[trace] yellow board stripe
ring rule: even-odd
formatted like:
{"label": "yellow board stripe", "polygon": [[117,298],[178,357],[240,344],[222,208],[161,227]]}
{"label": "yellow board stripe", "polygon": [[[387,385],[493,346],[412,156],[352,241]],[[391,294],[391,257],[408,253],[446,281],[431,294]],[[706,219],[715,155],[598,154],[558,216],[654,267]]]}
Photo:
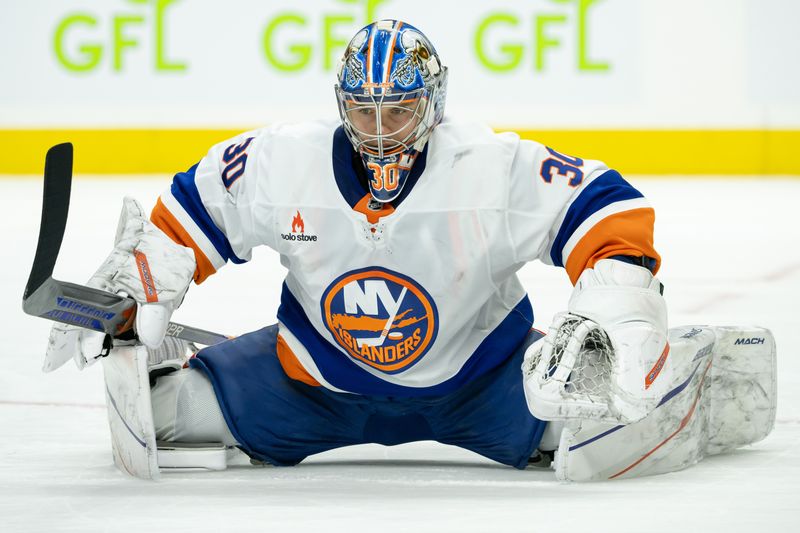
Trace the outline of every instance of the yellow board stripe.
{"label": "yellow board stripe", "polygon": [[157,173],[173,174],[187,169],[199,161],[213,145],[247,130],[247,128],[230,130],[156,129],[96,130],[83,129],[65,130],[0,130],[0,145],[3,155],[0,159],[0,174],[42,174],[45,154],[50,146],[63,142],[72,142],[75,147],[74,172],[90,174],[134,174]]}
{"label": "yellow board stripe", "polygon": [[567,154],[573,154],[588,159],[599,159],[624,174],[642,174],[665,175],[688,174],[731,175],[800,175],[800,131],[794,130],[652,130],[534,131],[517,131],[523,138],[534,139]]}
{"label": "yellow board stripe", "polygon": [[[519,133],[523,138],[536,140],[567,154],[572,154],[588,159],[600,159],[624,174],[675,175],[680,174],[735,175],[800,175],[800,130],[529,130],[507,129]],[[201,159],[212,145],[248,129],[76,129],[53,130],[14,129],[0,130],[0,173],[13,175],[28,174],[40,175],[43,170],[44,154],[49,146],[70,140],[75,146],[75,172],[87,174],[170,174],[186,169]]]}

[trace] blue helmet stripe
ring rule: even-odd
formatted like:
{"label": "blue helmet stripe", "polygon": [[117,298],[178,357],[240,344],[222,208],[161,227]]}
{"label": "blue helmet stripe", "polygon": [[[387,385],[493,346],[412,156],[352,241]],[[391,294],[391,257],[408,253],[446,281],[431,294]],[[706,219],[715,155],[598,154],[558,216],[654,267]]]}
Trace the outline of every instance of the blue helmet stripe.
{"label": "blue helmet stripe", "polygon": [[385,31],[376,30],[376,34],[372,51],[372,76],[370,81],[379,84],[383,82],[384,70],[384,64],[386,57],[386,50],[387,42],[389,41],[390,33]]}

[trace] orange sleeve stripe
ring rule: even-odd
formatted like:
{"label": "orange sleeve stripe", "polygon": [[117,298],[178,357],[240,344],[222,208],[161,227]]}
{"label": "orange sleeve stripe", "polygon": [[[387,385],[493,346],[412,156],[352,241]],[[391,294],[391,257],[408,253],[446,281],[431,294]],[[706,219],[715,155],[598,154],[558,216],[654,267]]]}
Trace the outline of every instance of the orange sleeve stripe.
{"label": "orange sleeve stripe", "polygon": [[653,239],[653,230],[655,219],[655,211],[651,208],[639,208],[610,215],[599,222],[582,237],[570,254],[565,266],[571,281],[574,285],[582,272],[587,268],[592,268],[597,261],[616,255],[623,255],[637,257],[645,256],[656,260],[655,273],[659,270],[661,258],[654,248]]}
{"label": "orange sleeve stripe", "polygon": [[193,249],[196,261],[196,269],[194,275],[194,280],[196,284],[200,284],[209,276],[215,273],[216,271],[211,262],[201,249],[159,198],[151,214],[151,221],[168,236],[174,241],[179,244]]}
{"label": "orange sleeve stripe", "polygon": [[282,336],[278,334],[276,350],[279,361],[284,371],[289,378],[296,380],[311,386],[320,386],[320,383],[309,374],[299,361],[296,356],[289,347]]}

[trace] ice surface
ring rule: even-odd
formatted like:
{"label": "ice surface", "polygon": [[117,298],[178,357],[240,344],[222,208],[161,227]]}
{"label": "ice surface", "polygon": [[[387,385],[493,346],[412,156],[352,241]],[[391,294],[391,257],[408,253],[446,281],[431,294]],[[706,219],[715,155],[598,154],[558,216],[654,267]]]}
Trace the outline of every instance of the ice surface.
{"label": "ice surface", "polygon": [[[729,455],[710,458],[687,471],[656,477],[591,484],[560,484],[550,472],[517,471],[456,448],[425,442],[393,447],[361,446],[324,453],[292,468],[236,467],[220,473],[171,473],[155,484],[129,478],[113,468],[100,365],[79,373],[71,363],[53,374],[40,372],[50,322],[22,314],[21,297],[35,248],[40,213],[41,185],[39,179],[0,178],[0,257],[2,261],[0,321],[0,531],[382,531],[544,531],[792,531],[800,520],[800,377],[800,323],[797,306],[800,296],[800,179],[632,179],[657,209],[656,245],[665,259],[661,275],[671,312],[670,324],[757,324],[773,329],[778,343],[779,399],[777,427],[765,441]],[[260,250],[249,264],[229,267],[190,292],[174,320],[236,335],[274,321],[283,271],[272,251]],[[76,179],[67,233],[56,272],[57,279],[85,282],[110,249],[122,196],[127,192],[151,207],[167,179],[85,178]],[[537,327],[546,329],[550,317],[565,306],[571,288],[562,270],[531,264],[520,273],[535,306]]]}

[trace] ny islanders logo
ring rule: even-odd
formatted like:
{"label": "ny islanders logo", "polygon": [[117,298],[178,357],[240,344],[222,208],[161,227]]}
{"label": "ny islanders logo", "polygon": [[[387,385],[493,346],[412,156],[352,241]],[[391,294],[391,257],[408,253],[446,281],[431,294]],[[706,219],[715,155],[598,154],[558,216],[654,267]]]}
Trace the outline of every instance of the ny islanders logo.
{"label": "ny islanders logo", "polygon": [[433,299],[417,282],[401,274],[377,267],[348,272],[335,280],[323,294],[321,305],[324,322],[338,344],[354,359],[386,373],[396,373],[406,370],[421,359],[435,340],[438,329],[438,313]]}

